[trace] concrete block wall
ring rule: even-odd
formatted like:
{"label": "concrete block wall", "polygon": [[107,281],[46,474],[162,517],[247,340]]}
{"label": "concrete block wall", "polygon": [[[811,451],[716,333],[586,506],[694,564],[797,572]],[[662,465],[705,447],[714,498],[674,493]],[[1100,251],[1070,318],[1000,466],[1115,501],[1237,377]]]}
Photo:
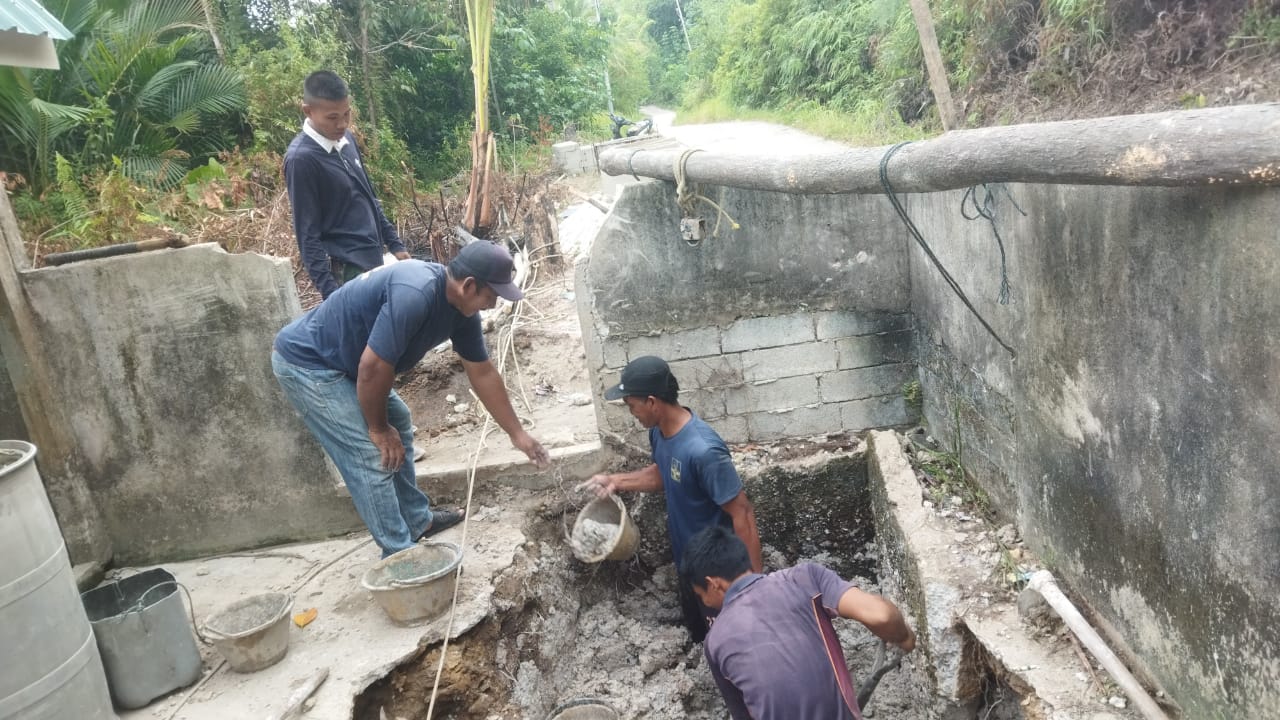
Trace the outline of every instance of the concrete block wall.
{"label": "concrete block wall", "polygon": [[[603,374],[605,385],[615,384],[626,361],[648,354],[666,358],[681,385],[681,402],[709,421],[728,442],[764,441],[832,432],[847,428],[887,427],[907,424],[915,418],[903,398],[903,385],[916,377],[911,348],[911,317],[907,314],[869,314],[850,311],[827,311],[741,319],[724,326],[701,327],[654,336],[610,337],[603,342],[606,361]],[[635,433],[638,427],[622,404],[605,405],[604,414],[609,431],[625,435]]]}
{"label": "concrete block wall", "polygon": [[589,174],[598,172],[597,160],[594,146],[589,144],[583,144],[573,141],[556,142],[552,147],[552,163],[554,168],[569,175],[578,175]]}
{"label": "concrete block wall", "polygon": [[[729,442],[762,441],[913,423],[919,414],[904,401],[903,384],[916,379],[905,248],[881,231],[891,226],[887,203],[873,197],[812,198],[701,188],[734,215],[743,229],[691,246],[680,239],[673,193],[666,183],[647,182],[625,188],[592,247],[590,257],[578,267],[579,309],[602,429],[643,443],[643,432],[621,403],[604,403],[598,398],[630,359],[650,354],[665,358],[681,383],[681,401],[703,417]],[[779,235],[795,237],[794,243],[779,243]]]}

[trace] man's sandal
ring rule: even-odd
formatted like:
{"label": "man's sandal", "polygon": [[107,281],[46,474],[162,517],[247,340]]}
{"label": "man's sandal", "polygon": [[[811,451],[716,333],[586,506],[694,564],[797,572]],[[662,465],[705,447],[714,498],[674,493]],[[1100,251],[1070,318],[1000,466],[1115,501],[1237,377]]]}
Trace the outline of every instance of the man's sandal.
{"label": "man's sandal", "polygon": [[419,541],[428,538],[456,525],[463,520],[464,514],[459,511],[440,508],[433,511],[432,516],[432,521],[428,527],[418,539]]}

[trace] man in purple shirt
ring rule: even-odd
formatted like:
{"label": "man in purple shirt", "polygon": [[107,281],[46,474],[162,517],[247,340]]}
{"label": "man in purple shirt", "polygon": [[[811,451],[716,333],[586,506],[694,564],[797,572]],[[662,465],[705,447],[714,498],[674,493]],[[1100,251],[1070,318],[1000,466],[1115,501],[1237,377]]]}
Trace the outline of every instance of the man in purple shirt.
{"label": "man in purple shirt", "polygon": [[858,620],[883,641],[909,653],[915,647],[915,636],[899,610],[888,600],[858,589],[825,567],[809,563],[767,574],[753,573],[745,545],[731,532],[714,525],[694,535],[685,550],[682,572],[704,605],[720,610],[705,639],[705,651],[711,671],[734,720],[844,720],[860,717],[853,698],[842,651],[824,640],[824,625],[829,630],[831,616]]}

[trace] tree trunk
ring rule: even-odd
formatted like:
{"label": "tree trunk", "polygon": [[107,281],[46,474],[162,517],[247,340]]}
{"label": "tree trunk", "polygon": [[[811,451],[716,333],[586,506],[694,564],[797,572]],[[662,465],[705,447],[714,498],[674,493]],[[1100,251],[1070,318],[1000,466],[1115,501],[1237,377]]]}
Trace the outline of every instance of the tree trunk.
{"label": "tree trunk", "polygon": [[915,20],[932,90],[945,132],[959,128],[950,91],[949,82],[937,39],[932,17],[927,0],[910,0],[910,4]]}
{"label": "tree trunk", "polygon": [[201,0],[201,5],[206,18],[207,28],[219,60],[225,63],[225,51],[217,31],[212,8],[210,0]]}
{"label": "tree trunk", "polygon": [[370,57],[368,35],[368,0],[361,0],[359,8],[360,50],[367,106],[368,121],[371,131],[367,134],[373,147],[377,147],[377,130],[378,126],[376,106],[376,95],[370,67]]}
{"label": "tree trunk", "polygon": [[[1280,103],[1263,104],[953,131],[934,139],[909,144],[893,155],[887,171],[896,192],[927,192],[964,188],[981,183],[1004,182],[1067,184],[1175,186],[1243,185],[1280,186]],[[724,186],[802,194],[881,193],[880,164],[890,147],[859,148],[806,155],[711,151],[691,154],[685,164],[688,181]],[[647,149],[631,147],[607,150],[600,155],[600,169],[612,175],[635,174],[674,181],[673,165],[684,148]]]}
{"label": "tree trunk", "polygon": [[462,224],[467,231],[480,238],[486,237],[493,228],[494,222],[494,213],[490,198],[493,182],[493,161],[495,149],[494,137],[491,132],[475,132],[472,138],[471,145],[473,164]]}

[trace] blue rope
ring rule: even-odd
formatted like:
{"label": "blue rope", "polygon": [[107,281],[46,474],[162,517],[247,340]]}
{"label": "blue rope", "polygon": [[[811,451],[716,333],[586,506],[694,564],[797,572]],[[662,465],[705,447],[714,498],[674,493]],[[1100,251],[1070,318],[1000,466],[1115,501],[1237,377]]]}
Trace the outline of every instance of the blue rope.
{"label": "blue rope", "polygon": [[1009,344],[1005,342],[974,306],[958,283],[945,268],[929,246],[916,226],[907,213],[893,189],[888,176],[888,164],[891,157],[910,142],[901,142],[891,147],[882,158],[879,165],[879,176],[882,187],[887,197],[912,236],[952,290],[966,307],[982,325],[996,342],[1009,353],[1011,357],[1016,358],[1018,354]]}

